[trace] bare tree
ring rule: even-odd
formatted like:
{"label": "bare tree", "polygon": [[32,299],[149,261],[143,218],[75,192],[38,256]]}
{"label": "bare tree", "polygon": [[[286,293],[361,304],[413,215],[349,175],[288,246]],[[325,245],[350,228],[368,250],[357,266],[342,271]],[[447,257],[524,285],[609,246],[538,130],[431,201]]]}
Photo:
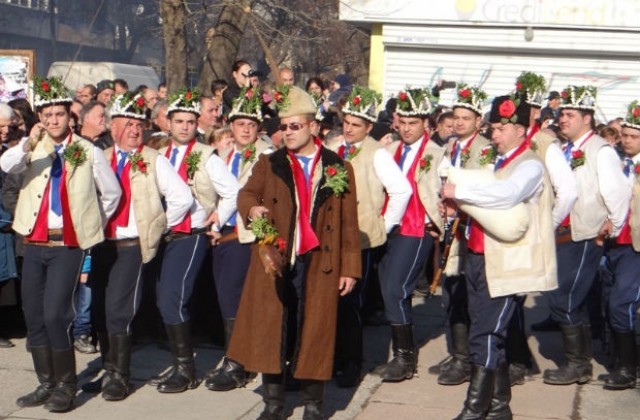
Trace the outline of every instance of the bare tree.
{"label": "bare tree", "polygon": [[186,10],[184,0],[161,0],[161,15],[163,23],[163,36],[165,49],[166,81],[169,91],[175,90],[186,84],[187,78],[187,55],[185,30]]}

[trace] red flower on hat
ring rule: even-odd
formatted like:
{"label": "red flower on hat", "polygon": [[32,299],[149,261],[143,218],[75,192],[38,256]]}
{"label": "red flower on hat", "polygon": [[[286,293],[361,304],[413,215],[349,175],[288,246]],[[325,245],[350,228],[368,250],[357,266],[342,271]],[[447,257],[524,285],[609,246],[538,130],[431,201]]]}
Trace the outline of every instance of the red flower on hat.
{"label": "red flower on hat", "polygon": [[141,97],[136,100],[136,105],[141,108],[143,108],[145,104],[145,99],[142,97]]}
{"label": "red flower on hat", "polygon": [[568,95],[567,91],[566,90],[562,92],[561,95],[562,98],[566,99]]}
{"label": "red flower on hat", "polygon": [[276,101],[277,102],[281,102],[283,98],[282,94],[279,92],[275,92],[274,97]]}
{"label": "red flower on hat", "polygon": [[246,95],[245,95],[247,99],[251,99],[253,96],[253,91],[254,90],[250,89],[248,91],[247,89]]}
{"label": "red flower on hat", "polygon": [[401,101],[405,101],[409,98],[408,97],[406,92],[400,92],[398,96],[399,100]]}
{"label": "red flower on hat", "polygon": [[633,109],[632,114],[634,118],[640,117],[640,108],[637,107]]}
{"label": "red flower on hat", "polygon": [[522,83],[521,82],[517,82],[516,85],[516,89],[517,91],[521,91],[523,87]]}
{"label": "red flower on hat", "polygon": [[511,99],[507,99],[500,104],[498,108],[498,113],[501,118],[504,118],[509,119],[515,114],[516,110],[517,109],[515,104]]}
{"label": "red flower on hat", "polygon": [[357,96],[353,98],[352,103],[355,106],[357,106],[361,101],[360,97],[358,96]]}
{"label": "red flower on hat", "polygon": [[185,94],[185,99],[188,100],[192,98],[192,93],[191,91],[187,91]]}
{"label": "red flower on hat", "polygon": [[335,176],[337,173],[337,169],[332,166],[331,166],[327,168],[327,175],[331,176]]}
{"label": "red flower on hat", "polygon": [[464,89],[460,91],[459,92],[459,96],[463,98],[467,98],[471,95],[471,91],[468,89]]}
{"label": "red flower on hat", "polygon": [[50,90],[50,86],[48,82],[44,81],[41,85],[43,91],[45,92],[49,92]]}

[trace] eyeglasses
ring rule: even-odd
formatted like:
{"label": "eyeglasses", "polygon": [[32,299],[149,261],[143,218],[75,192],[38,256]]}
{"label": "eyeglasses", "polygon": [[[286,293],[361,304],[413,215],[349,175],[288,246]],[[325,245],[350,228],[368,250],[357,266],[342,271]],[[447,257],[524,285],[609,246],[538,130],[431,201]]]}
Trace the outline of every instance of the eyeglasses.
{"label": "eyeglasses", "polygon": [[291,131],[297,131],[301,129],[301,128],[310,124],[311,123],[308,122],[304,123],[296,123],[282,124],[277,127],[281,131],[286,131],[288,127]]}

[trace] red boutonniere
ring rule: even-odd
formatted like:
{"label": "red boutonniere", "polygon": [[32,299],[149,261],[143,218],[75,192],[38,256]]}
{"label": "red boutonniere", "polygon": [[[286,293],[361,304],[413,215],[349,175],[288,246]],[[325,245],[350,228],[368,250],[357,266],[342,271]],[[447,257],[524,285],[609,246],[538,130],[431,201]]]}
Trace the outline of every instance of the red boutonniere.
{"label": "red boutonniere", "polygon": [[242,164],[244,164],[248,162],[252,162],[255,160],[256,156],[256,148],[254,144],[250,144],[248,147],[243,150],[241,156],[241,160]]}
{"label": "red boutonniere", "polygon": [[128,158],[131,163],[131,169],[135,172],[140,172],[147,175],[148,171],[148,164],[144,160],[144,159],[140,153],[132,153],[128,155]]}
{"label": "red boutonniere", "polygon": [[640,164],[634,163],[634,172],[636,175],[640,175]]}
{"label": "red boutonniere", "polygon": [[575,170],[577,168],[584,165],[586,160],[584,153],[582,150],[576,150],[572,152],[571,161],[571,168]]}
{"label": "red boutonniere", "polygon": [[193,179],[201,160],[202,155],[202,151],[192,151],[185,157],[185,161],[187,166],[187,175],[188,179]]}
{"label": "red boutonniere", "polygon": [[65,148],[64,155],[64,160],[74,169],[80,166],[86,162],[87,156],[85,150],[77,143],[75,142]]}
{"label": "red boutonniere", "polygon": [[496,151],[494,147],[491,145],[489,145],[484,147],[481,151],[478,161],[479,164],[482,165],[490,164],[495,162],[496,155]]}
{"label": "red boutonniere", "polygon": [[344,166],[338,164],[327,167],[324,172],[325,178],[325,184],[323,188],[330,188],[336,196],[340,196],[342,194],[347,190],[348,186],[348,175],[346,170]]}
{"label": "red boutonniere", "polygon": [[354,146],[349,146],[349,147],[347,151],[347,155],[345,160],[350,161],[360,152],[360,149]]}
{"label": "red boutonniere", "polygon": [[431,167],[431,163],[433,159],[433,156],[429,154],[419,160],[419,173],[425,173],[429,171]]}
{"label": "red boutonniere", "polygon": [[470,157],[470,150],[467,148],[462,150],[460,156],[461,162],[461,166],[464,166],[469,159]]}

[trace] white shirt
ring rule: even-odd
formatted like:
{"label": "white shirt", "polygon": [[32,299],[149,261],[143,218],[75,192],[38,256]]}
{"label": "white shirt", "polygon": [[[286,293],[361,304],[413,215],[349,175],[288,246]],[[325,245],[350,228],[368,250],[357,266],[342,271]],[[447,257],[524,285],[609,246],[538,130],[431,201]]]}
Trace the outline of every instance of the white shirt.
{"label": "white shirt", "polygon": [[[219,156],[212,154],[205,164],[205,169],[220,199],[217,205],[217,210],[220,224],[224,225],[236,210],[237,203],[237,195],[240,187],[235,177],[231,174],[226,165]],[[205,214],[204,206],[195,198],[190,210],[192,228],[201,228],[205,226],[205,223],[209,215]],[[180,144],[172,142],[172,152],[177,149],[174,169],[178,172],[179,168],[187,149],[187,144]]]}
{"label": "white shirt", "polygon": [[457,168],[460,168],[462,164],[462,151],[467,147],[471,140],[477,136],[477,132],[463,140],[456,140],[452,146],[451,153],[452,159],[458,146],[461,149],[456,157],[455,161],[450,164]]}
{"label": "white shirt", "polygon": [[[543,187],[543,180],[544,168],[541,162],[534,160],[525,160],[517,165],[517,166],[508,178],[485,184],[457,185],[455,191],[455,198],[459,200],[482,208],[493,209],[506,209],[514,207],[518,203],[526,201],[532,198]],[[517,151],[517,147],[502,156],[498,156],[498,159],[503,158],[507,158]]]}
{"label": "white shirt", "polygon": [[[104,224],[115,213],[122,193],[119,183],[104,155],[102,150],[94,146],[94,162],[92,169],[94,180],[96,187],[99,192],[98,197],[101,210],[103,214]],[[24,148],[29,138],[24,136],[17,145],[7,150],[0,159],[0,168],[7,173],[20,173],[27,169],[29,153],[25,152]],[[49,229],[58,229],[63,227],[62,215],[58,216],[49,209],[48,216],[48,225]],[[63,156],[68,139],[65,140],[59,154]],[[51,195],[48,202],[51,203]]]}
{"label": "white shirt", "polygon": [[[164,197],[166,206],[165,212],[167,220],[167,227],[170,228],[180,223],[192,205],[194,201],[190,190],[164,156],[158,155],[155,166],[156,172],[156,179],[159,192]],[[132,198],[130,204],[128,225],[124,227],[116,226],[116,239],[135,238],[139,236],[135,219],[135,211]],[[114,145],[116,155],[115,158],[119,160],[118,146]]]}
{"label": "white shirt", "polygon": [[555,143],[551,143],[548,148],[545,155],[545,164],[555,195],[552,213],[554,228],[558,227],[570,213],[573,206],[578,196],[576,180],[572,170],[563,153],[559,146]]}

